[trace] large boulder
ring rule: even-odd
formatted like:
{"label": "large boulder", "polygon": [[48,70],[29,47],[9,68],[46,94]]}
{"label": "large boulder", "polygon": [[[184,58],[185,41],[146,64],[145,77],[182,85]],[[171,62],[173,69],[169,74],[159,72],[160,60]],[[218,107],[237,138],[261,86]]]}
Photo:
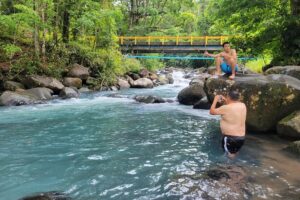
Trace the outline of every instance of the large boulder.
{"label": "large boulder", "polygon": [[90,76],[89,69],[83,66],[78,64],[74,64],[71,68],[69,72],[68,71],[68,76],[70,77],[74,77],[79,78],[83,80],[85,80]]}
{"label": "large boulder", "polygon": [[31,76],[26,77],[23,81],[23,84],[28,88],[45,87],[50,89],[54,91],[54,92],[58,92],[64,88],[64,86],[61,82],[54,78],[50,77],[35,75]]}
{"label": "large boulder", "polygon": [[297,154],[295,155],[300,155],[300,141],[295,141],[291,143],[291,145],[290,143],[286,149],[291,152]]}
{"label": "large boulder", "polygon": [[52,99],[52,95],[54,92],[52,90],[48,88],[41,87],[39,88],[35,88],[29,89],[24,91],[23,93],[27,93],[35,96],[40,100],[47,100]]}
{"label": "large boulder", "polygon": [[282,136],[285,137],[291,138],[300,139],[300,111],[296,111],[279,121],[277,125],[277,133]]}
{"label": "large boulder", "polygon": [[0,106],[16,106],[32,104],[40,103],[39,98],[34,95],[28,93],[20,92],[5,91],[0,97]]}
{"label": "large boulder", "polygon": [[149,77],[153,82],[153,80],[157,80],[158,79],[158,75],[154,73],[149,73]]}
{"label": "large boulder", "polygon": [[197,102],[201,100],[202,98],[206,96],[206,95],[203,89],[203,84],[194,84],[187,87],[180,91],[177,97],[179,102],[180,103],[186,105],[193,105]]}
{"label": "large boulder", "polygon": [[78,89],[82,87],[82,80],[79,78],[65,77],[63,81],[63,84],[67,87],[74,87]]}
{"label": "large boulder", "polygon": [[130,85],[131,86],[135,85],[134,84],[134,80],[128,75],[125,75],[125,78]]}
{"label": "large boulder", "polygon": [[118,78],[117,82],[118,80],[117,86],[118,84],[119,89],[126,89],[130,88],[130,83],[129,85],[128,81]]}
{"label": "large boulder", "polygon": [[77,98],[79,97],[79,93],[76,89],[68,87],[64,87],[66,88],[63,88],[59,94],[60,97],[64,99],[73,98]]}
{"label": "large boulder", "polygon": [[271,74],[283,74],[291,76],[296,78],[300,80],[300,66],[276,66],[271,68],[270,68],[267,70],[265,72],[266,75]]}
{"label": "large boulder", "polygon": [[133,82],[132,88],[133,87],[134,88],[153,88],[153,83],[150,79],[146,78],[141,78],[137,80]]}
{"label": "large boulder", "polygon": [[242,77],[237,76],[234,80],[229,80],[223,77],[219,78],[210,78],[205,81],[205,91],[210,102],[211,102],[216,94],[221,94],[226,95],[226,91],[233,87],[237,89],[241,92],[242,100],[247,105],[247,121],[246,119],[247,126],[250,130],[261,131],[265,131],[274,130],[278,121],[285,117],[294,111],[300,109],[300,82],[298,79],[284,75],[270,75],[266,76],[258,75],[245,75]]}
{"label": "large boulder", "polygon": [[6,91],[1,95],[0,100],[0,105],[5,106],[15,106],[33,104],[41,103],[44,101],[42,100],[47,100],[52,99],[52,96],[53,92],[51,89],[47,88],[31,88],[33,89],[23,90],[23,89],[15,91],[16,92]]}
{"label": "large boulder", "polygon": [[18,82],[10,81],[6,81],[5,83],[4,81],[4,86],[3,86],[5,90],[16,91],[18,89],[25,89],[24,85]]}
{"label": "large boulder", "polygon": [[154,96],[148,95],[150,96],[135,96],[134,99],[139,102],[144,103],[164,103],[166,102],[163,98],[155,96]]}

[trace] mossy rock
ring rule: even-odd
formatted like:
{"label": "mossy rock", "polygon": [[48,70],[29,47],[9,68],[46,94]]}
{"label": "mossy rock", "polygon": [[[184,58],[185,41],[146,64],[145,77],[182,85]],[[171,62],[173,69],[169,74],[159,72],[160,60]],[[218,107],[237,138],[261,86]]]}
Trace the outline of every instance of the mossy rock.
{"label": "mossy rock", "polygon": [[202,98],[206,96],[204,91],[203,88],[203,84],[198,84],[198,83],[189,86],[180,91],[177,97],[179,102],[180,103],[186,105],[193,105],[200,101]]}
{"label": "mossy rock", "polygon": [[267,70],[265,72],[266,75],[271,74],[283,74],[291,76],[300,80],[300,66],[277,66],[270,68]]}
{"label": "mossy rock", "polygon": [[277,125],[277,133],[282,136],[285,137],[291,138],[300,139],[300,111],[296,111],[279,121]]}
{"label": "mossy rock", "polygon": [[300,141],[297,141],[293,142],[285,149],[293,153],[295,153],[295,154],[300,156]]}
{"label": "mossy rock", "polygon": [[211,102],[216,94],[221,94],[226,95],[228,90],[231,88],[237,89],[241,94],[241,101],[245,103],[247,107],[247,119],[246,121],[248,129],[256,131],[268,131],[275,130],[278,121],[287,116],[296,110],[300,110],[300,80],[286,75],[281,75],[273,74],[268,76],[258,75],[245,75],[240,77],[236,77],[234,81],[223,77],[219,78],[210,78],[206,80],[204,88],[210,102]]}

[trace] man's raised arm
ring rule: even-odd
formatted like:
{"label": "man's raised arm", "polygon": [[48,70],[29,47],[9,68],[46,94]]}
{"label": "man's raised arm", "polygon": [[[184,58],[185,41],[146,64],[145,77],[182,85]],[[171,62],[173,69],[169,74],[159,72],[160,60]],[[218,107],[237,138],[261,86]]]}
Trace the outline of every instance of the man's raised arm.
{"label": "man's raised arm", "polygon": [[223,55],[222,53],[216,54],[211,54],[206,51],[205,51],[204,55],[206,56],[213,57],[215,58]]}

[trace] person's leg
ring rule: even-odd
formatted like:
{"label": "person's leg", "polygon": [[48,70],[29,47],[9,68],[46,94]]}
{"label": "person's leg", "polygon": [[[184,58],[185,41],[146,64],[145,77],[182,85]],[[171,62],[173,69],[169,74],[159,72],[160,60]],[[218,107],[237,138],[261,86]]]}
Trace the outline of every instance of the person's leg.
{"label": "person's leg", "polygon": [[220,75],[221,73],[221,65],[220,67],[222,60],[222,58],[221,57],[217,57],[215,58],[216,68],[216,75]]}
{"label": "person's leg", "polygon": [[227,60],[227,62],[231,68],[231,76],[229,76],[229,79],[234,79],[235,77],[236,70],[235,69],[237,64],[235,60],[234,59],[231,59]]}

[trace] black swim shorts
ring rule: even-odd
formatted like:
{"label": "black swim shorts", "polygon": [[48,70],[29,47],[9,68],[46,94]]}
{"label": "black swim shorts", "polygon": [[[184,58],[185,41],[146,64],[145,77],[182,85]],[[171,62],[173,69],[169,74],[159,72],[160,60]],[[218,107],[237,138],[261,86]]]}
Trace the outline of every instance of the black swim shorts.
{"label": "black swim shorts", "polygon": [[245,137],[235,136],[223,135],[222,141],[222,145],[223,149],[227,154],[228,152],[234,154],[238,152],[240,150],[244,143],[245,139]]}

